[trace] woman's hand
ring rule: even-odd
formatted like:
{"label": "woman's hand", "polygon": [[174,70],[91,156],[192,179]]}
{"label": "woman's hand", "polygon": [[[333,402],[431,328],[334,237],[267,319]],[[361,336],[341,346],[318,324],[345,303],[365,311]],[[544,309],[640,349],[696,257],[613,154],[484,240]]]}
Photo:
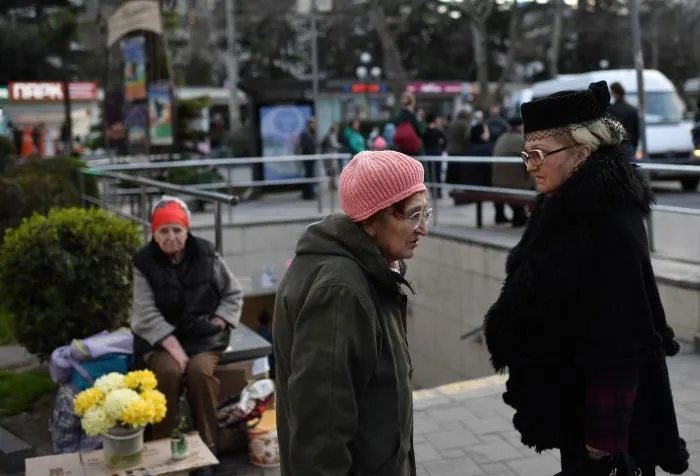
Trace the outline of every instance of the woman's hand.
{"label": "woman's hand", "polygon": [[178,364],[180,370],[183,375],[189,362],[189,358],[176,337],[174,335],[170,335],[165,339],[161,342],[161,346],[169,353]]}
{"label": "woman's hand", "polygon": [[600,460],[608,456],[610,456],[610,453],[594,448],[589,445],[585,445],[588,452],[590,458],[596,460]]}
{"label": "woman's hand", "polygon": [[226,329],[228,327],[228,323],[222,318],[218,316],[214,316],[214,321],[220,328],[222,330]]}

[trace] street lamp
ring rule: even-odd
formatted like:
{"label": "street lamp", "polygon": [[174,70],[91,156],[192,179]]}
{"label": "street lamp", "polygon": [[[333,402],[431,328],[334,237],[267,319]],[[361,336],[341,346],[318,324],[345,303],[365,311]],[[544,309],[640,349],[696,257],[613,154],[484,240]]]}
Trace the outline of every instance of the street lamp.
{"label": "street lamp", "polygon": [[[356,75],[358,79],[364,83],[367,79],[371,79],[372,82],[376,82],[381,78],[382,70],[379,66],[371,65],[372,57],[370,53],[366,52],[362,52],[360,55],[360,60],[361,64],[356,69]],[[368,120],[371,116],[371,112],[369,96],[369,89],[366,84],[363,84],[365,93]]]}

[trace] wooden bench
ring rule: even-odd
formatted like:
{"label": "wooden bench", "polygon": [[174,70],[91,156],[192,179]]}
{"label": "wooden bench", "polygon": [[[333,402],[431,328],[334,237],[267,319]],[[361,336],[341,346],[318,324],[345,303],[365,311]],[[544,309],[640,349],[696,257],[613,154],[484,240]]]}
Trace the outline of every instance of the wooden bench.
{"label": "wooden bench", "polygon": [[494,191],[482,191],[460,190],[453,190],[450,194],[457,205],[469,204],[476,203],[476,220],[477,228],[483,228],[483,211],[482,204],[485,202],[490,202],[518,206],[522,206],[531,211],[535,201],[535,196],[521,196]]}

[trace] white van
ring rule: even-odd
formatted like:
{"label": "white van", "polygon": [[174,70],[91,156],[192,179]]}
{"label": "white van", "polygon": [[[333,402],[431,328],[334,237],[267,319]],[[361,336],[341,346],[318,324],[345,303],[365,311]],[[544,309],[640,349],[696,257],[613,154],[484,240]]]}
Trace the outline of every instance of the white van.
{"label": "white van", "polygon": [[[698,163],[693,154],[694,147],[691,133],[693,122],[685,119],[686,108],[671,81],[662,73],[656,70],[644,70],[644,85],[646,100],[646,129],[648,160],[655,163],[680,164]],[[611,84],[618,81],[626,91],[626,101],[636,106],[638,101],[636,72],[633,68],[621,70],[603,70],[562,77],[533,84],[531,89],[533,99],[540,98],[561,90],[575,90],[586,89],[590,83],[604,80]],[[688,191],[697,189],[700,178],[696,176],[654,172],[653,179],[680,180],[683,189]],[[641,151],[636,156],[641,159]]]}

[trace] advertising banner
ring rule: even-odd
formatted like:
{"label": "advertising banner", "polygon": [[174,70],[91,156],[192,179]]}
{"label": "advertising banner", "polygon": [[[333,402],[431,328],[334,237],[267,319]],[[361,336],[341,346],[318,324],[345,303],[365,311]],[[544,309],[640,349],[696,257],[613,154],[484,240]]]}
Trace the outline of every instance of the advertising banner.
{"label": "advertising banner", "polygon": [[142,35],[124,40],[121,44],[124,60],[124,80],[125,96],[128,101],[136,101],[146,99],[146,68],[145,39]]}
{"label": "advertising banner", "polygon": [[[279,105],[261,106],[258,111],[262,144],[262,155],[266,157],[295,155],[295,150],[298,139],[312,115],[312,106],[308,104],[288,104],[286,105]],[[301,162],[282,162],[280,163],[264,163],[264,180],[271,180],[303,178]]]}
{"label": "advertising banner", "polygon": [[158,34],[162,34],[163,30],[162,19],[160,12],[159,2],[154,0],[133,0],[122,4],[109,18],[107,26],[108,34],[107,46],[110,47],[124,36],[132,32],[141,30],[148,31]]}
{"label": "advertising banner", "polygon": [[150,145],[173,145],[172,110],[173,104],[169,85],[166,81],[161,83],[154,83],[149,86],[148,91],[149,116],[150,126]]}
{"label": "advertising banner", "polygon": [[134,104],[127,107],[124,122],[127,132],[127,137],[128,143],[132,146],[146,147],[147,143],[147,129],[148,109],[146,103],[142,103],[138,104]]}

